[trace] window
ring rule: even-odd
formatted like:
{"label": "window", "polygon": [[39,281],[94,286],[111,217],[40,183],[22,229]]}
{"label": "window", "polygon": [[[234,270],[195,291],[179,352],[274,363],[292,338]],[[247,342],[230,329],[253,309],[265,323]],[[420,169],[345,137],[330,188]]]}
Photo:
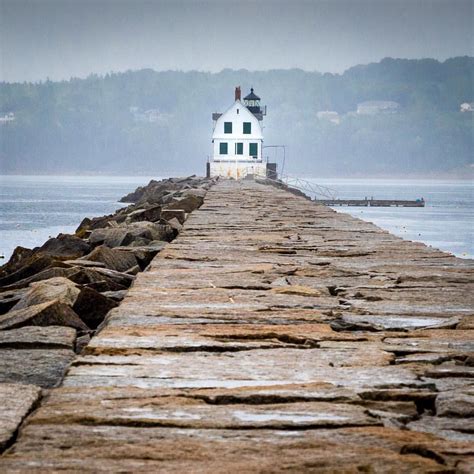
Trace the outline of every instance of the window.
{"label": "window", "polygon": [[219,145],[219,153],[222,155],[227,155],[228,153],[228,144],[225,142],[221,142]]}
{"label": "window", "polygon": [[250,143],[249,146],[249,155],[253,157],[257,157],[258,155],[258,143]]}
{"label": "window", "polygon": [[243,143],[236,143],[235,146],[235,153],[238,155],[243,155]]}
{"label": "window", "polygon": [[232,122],[224,122],[224,133],[229,134],[233,133],[232,132]]}
{"label": "window", "polygon": [[243,134],[251,134],[251,122],[243,122]]}

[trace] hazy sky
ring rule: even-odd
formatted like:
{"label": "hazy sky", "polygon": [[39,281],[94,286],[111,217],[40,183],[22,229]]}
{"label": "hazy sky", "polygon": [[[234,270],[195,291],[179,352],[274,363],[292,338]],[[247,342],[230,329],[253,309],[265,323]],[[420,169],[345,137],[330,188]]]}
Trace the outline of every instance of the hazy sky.
{"label": "hazy sky", "polygon": [[14,81],[83,77],[89,74],[149,67],[158,70],[191,70],[219,71],[224,68],[245,68],[250,70],[293,67],[324,72],[340,72],[356,64],[377,61],[386,56],[409,58],[433,57],[442,60],[452,56],[473,55],[473,0],[285,0],[233,1],[165,0],[0,0],[0,76],[1,80]]}

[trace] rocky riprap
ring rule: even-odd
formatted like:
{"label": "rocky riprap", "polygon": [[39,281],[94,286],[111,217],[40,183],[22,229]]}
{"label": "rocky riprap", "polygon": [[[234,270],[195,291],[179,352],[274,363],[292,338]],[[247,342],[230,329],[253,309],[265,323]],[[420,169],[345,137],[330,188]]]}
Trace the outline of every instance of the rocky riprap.
{"label": "rocky riprap", "polygon": [[7,401],[0,408],[0,452],[11,443],[22,420],[37,404],[44,389],[49,389],[59,384],[75,355],[83,350],[110,310],[117,307],[137,276],[164,247],[177,236],[189,213],[200,206],[207,191],[214,181],[193,176],[186,178],[171,178],[150,184],[123,198],[122,202],[133,203],[111,215],[84,219],[74,235],[60,234],[34,249],[17,247],[8,263],[0,267],[0,399]]}
{"label": "rocky riprap", "polygon": [[[277,188],[250,182],[221,181],[209,190],[201,207],[190,215],[178,237],[153,258],[146,272],[139,273],[120,306],[112,310],[102,328],[73,362],[61,386],[54,389],[27,421],[16,441],[0,460],[1,472],[46,472],[86,470],[96,472],[429,472],[473,472],[473,351],[473,261],[462,260],[419,243],[404,241],[368,223],[313,203]],[[13,401],[22,408],[34,402],[35,391],[29,391]],[[69,335],[65,333],[56,340],[68,345]],[[6,423],[14,426],[16,419],[8,416]]]}

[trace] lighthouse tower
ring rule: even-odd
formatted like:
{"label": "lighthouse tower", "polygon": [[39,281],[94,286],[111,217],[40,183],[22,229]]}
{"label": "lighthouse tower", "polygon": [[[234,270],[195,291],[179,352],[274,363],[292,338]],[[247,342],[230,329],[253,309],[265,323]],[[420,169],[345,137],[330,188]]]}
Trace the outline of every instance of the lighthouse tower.
{"label": "lighthouse tower", "polygon": [[254,92],[253,87],[242,103],[240,86],[235,88],[234,104],[224,113],[216,113],[212,115],[214,125],[212,138],[213,148],[212,158],[208,164],[207,174],[212,177],[217,176],[238,179],[251,175],[258,177],[265,177],[267,173],[267,166],[262,157],[263,136],[262,127],[263,118],[266,114],[266,107],[260,106],[260,98]]}

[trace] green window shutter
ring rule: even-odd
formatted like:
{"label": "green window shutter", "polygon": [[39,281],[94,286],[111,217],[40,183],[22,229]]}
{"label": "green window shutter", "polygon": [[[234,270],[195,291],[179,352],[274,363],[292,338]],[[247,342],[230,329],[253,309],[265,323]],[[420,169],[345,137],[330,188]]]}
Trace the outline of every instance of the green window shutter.
{"label": "green window shutter", "polygon": [[224,133],[229,134],[233,133],[232,132],[232,122],[224,122]]}
{"label": "green window shutter", "polygon": [[251,122],[243,122],[243,134],[251,134]]}
{"label": "green window shutter", "polygon": [[221,155],[227,155],[228,153],[228,144],[225,142],[221,142],[219,146],[219,151]]}
{"label": "green window shutter", "polygon": [[243,143],[236,143],[236,154],[239,155],[243,155]]}
{"label": "green window shutter", "polygon": [[257,157],[258,155],[258,143],[250,143],[249,146],[249,155],[253,157]]}

